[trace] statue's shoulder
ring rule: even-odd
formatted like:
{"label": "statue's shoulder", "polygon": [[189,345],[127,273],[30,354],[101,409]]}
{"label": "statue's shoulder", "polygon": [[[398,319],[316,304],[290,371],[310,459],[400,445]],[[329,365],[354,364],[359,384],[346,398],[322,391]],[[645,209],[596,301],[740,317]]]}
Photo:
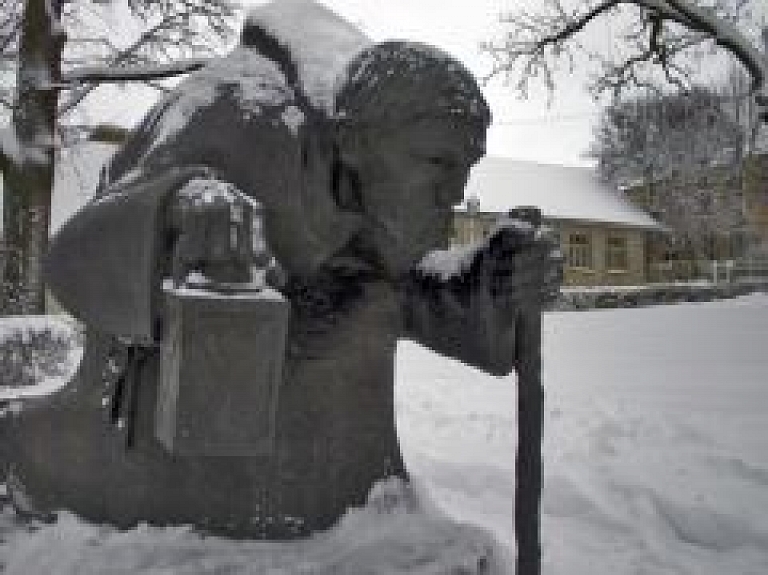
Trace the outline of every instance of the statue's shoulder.
{"label": "statue's shoulder", "polygon": [[[337,83],[351,57],[371,42],[358,29],[322,6],[303,0],[270,3],[252,8],[248,15],[238,45],[230,53],[210,61],[206,66],[190,75],[153,107],[112,161],[107,180],[112,181],[147,161],[160,165],[179,165],[207,158],[224,162],[246,144],[245,149],[252,149],[255,142],[261,143],[261,148],[289,153],[292,146],[298,146],[301,133],[316,132],[332,114]],[[303,128],[310,125],[315,126],[310,131]]]}
{"label": "statue's shoulder", "polygon": [[307,105],[278,62],[247,46],[238,46],[228,54],[213,60],[184,80],[151,109],[111,161],[106,181],[114,182],[138,167],[173,165],[185,165],[210,161],[216,162],[244,152],[243,145],[249,141],[248,150],[256,143],[282,149],[290,147],[308,116]]}
{"label": "statue's shoulder", "polygon": [[299,88],[311,106],[320,113],[329,115],[333,113],[336,92],[339,84],[346,76],[346,67],[353,57],[371,44],[371,40],[355,25],[345,20],[333,11],[312,0],[282,0],[258,5],[251,8],[246,17],[241,38],[241,45],[249,46],[278,63],[288,79]]}

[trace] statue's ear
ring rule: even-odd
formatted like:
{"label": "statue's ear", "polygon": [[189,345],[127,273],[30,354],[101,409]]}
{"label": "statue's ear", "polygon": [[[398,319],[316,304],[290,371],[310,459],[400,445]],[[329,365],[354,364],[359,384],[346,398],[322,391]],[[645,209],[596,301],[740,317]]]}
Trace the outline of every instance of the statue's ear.
{"label": "statue's ear", "polygon": [[334,155],[332,164],[331,185],[331,191],[334,199],[338,207],[342,210],[347,211],[362,212],[362,201],[360,180],[354,158],[343,152],[339,145],[334,145]]}
{"label": "statue's ear", "polygon": [[336,119],[333,123],[333,138],[334,160],[338,161],[347,166],[358,166],[358,156],[360,145],[360,135],[358,131],[354,130],[347,121]]}

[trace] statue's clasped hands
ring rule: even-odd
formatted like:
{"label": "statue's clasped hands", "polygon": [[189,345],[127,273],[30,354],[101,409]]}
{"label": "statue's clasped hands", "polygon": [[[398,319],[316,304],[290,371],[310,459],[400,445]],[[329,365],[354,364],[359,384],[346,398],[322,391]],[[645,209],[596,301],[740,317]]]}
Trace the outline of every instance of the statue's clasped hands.
{"label": "statue's clasped hands", "polygon": [[212,179],[190,179],[177,193],[171,206],[173,227],[177,236],[172,255],[172,274],[175,286],[188,282],[191,273],[201,282],[216,285],[244,283],[251,281],[251,268],[255,265],[266,265],[266,255],[263,244],[254,249],[254,233],[259,231],[254,224],[260,214],[260,205],[239,192],[234,186]]}
{"label": "statue's clasped hands", "polygon": [[514,313],[522,306],[544,307],[557,299],[563,278],[563,256],[556,233],[550,227],[542,225],[540,213],[534,208],[520,208],[509,212],[508,216],[500,219],[485,242],[485,247],[478,252],[472,266],[474,273],[481,276],[488,287],[493,303],[499,310]]}

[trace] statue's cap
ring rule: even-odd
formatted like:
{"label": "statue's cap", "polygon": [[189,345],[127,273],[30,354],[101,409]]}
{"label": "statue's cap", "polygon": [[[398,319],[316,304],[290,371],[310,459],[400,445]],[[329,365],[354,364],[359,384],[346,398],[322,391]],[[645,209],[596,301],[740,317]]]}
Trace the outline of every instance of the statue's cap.
{"label": "statue's cap", "polygon": [[457,59],[438,49],[425,44],[407,41],[389,41],[374,45],[362,51],[350,61],[343,76],[339,78],[336,93],[335,117],[340,121],[353,123],[410,122],[422,119],[447,117],[477,122],[485,127],[490,123],[490,110],[473,75]]}

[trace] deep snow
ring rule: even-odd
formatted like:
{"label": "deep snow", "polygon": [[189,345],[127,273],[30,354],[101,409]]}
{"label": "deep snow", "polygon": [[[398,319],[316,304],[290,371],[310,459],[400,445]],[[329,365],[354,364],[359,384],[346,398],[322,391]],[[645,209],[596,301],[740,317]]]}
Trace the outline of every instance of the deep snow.
{"label": "deep snow", "polygon": [[[755,295],[727,301],[636,309],[546,314],[544,325],[544,378],[547,394],[543,514],[544,573],[555,575],[722,575],[764,575],[768,570],[768,363],[764,342],[768,327],[768,295]],[[55,526],[18,526],[7,507],[0,516],[0,559],[9,574],[196,573],[350,573],[445,573],[439,570],[422,570],[424,554],[448,550],[471,558],[483,553],[482,535],[441,520],[441,513],[489,530],[513,554],[515,395],[514,377],[495,379],[410,343],[400,345],[398,361],[398,422],[406,459],[416,479],[420,505],[396,485],[380,486],[370,506],[350,513],[337,528],[303,543],[271,544],[202,538],[184,528],[156,529],[145,526],[123,533],[64,515]]]}
{"label": "deep snow", "polygon": [[[546,314],[543,326],[543,375],[547,396],[544,460],[543,535],[544,552],[543,573],[557,575],[613,574],[764,575],[768,572],[768,363],[765,342],[768,331],[768,295],[755,295],[728,301],[635,309]],[[432,360],[429,353],[410,344],[402,347],[399,415],[407,461],[432,495],[448,512],[491,530],[506,544],[513,542],[514,451],[515,447],[514,388],[511,378],[491,379],[457,363]]]}

